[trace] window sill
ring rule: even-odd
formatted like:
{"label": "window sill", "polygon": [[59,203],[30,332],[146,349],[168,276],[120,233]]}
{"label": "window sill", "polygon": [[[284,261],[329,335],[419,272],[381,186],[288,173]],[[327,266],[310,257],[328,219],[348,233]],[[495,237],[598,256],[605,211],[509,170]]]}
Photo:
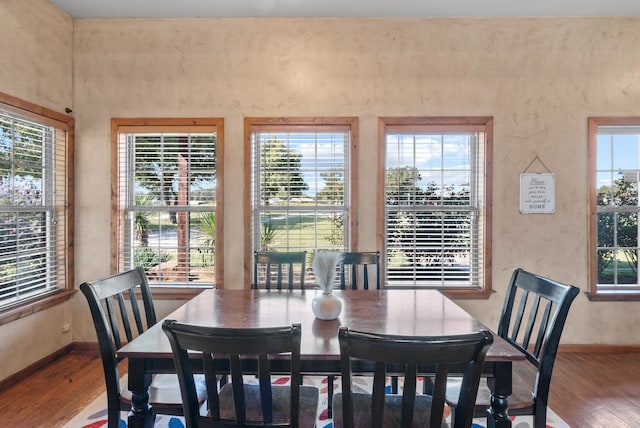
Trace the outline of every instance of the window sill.
{"label": "window sill", "polygon": [[592,293],[588,292],[585,293],[590,301],[640,301],[640,293],[637,292],[631,293],[618,292],[614,293]]}
{"label": "window sill", "polygon": [[182,299],[187,300],[192,298],[199,294],[203,291],[213,287],[172,287],[158,286],[154,287],[152,284],[151,290],[154,300],[163,300]]}
{"label": "window sill", "polygon": [[467,290],[462,289],[460,290],[441,290],[441,293],[448,298],[453,299],[487,299],[495,292],[491,290],[465,289]]}
{"label": "window sill", "polygon": [[0,326],[25,317],[54,306],[70,299],[78,290],[62,290],[52,294],[50,294],[41,298],[29,301],[7,309],[0,312]]}

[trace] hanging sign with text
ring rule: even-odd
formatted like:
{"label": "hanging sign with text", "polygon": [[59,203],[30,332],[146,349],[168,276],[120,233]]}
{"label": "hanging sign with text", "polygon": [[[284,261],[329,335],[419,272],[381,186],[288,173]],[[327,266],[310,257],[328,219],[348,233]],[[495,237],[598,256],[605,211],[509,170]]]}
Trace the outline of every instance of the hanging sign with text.
{"label": "hanging sign with text", "polygon": [[522,173],[520,176],[520,212],[523,214],[531,214],[542,213],[544,214],[555,213],[555,177],[553,173]]}

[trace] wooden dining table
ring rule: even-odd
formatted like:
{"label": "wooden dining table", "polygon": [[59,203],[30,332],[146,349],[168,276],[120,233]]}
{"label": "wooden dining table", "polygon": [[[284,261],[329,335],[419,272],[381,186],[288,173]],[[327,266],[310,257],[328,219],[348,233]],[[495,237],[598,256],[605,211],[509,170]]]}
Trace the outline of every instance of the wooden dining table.
{"label": "wooden dining table", "polygon": [[[282,326],[298,323],[302,325],[301,357],[303,374],[340,374],[338,332],[340,325],[359,330],[391,334],[425,336],[464,334],[488,328],[454,302],[436,290],[412,290],[386,289],[374,291],[344,290],[335,292],[343,301],[343,310],[337,320],[325,321],[315,318],[311,306],[312,299],[320,290],[300,290],[288,291],[207,289],[170,314],[165,318],[198,325],[235,328]],[[119,356],[128,358],[128,386],[133,395],[132,408],[128,418],[129,428],[152,428],[154,419],[148,400],[148,389],[153,373],[174,372],[171,349],[167,338],[161,328],[162,321],[158,323],[117,351]],[[512,426],[507,411],[512,379],[511,362],[525,359],[524,354],[495,334],[494,341],[487,355],[484,369],[487,375],[494,377],[495,382],[490,382],[492,389],[492,405],[487,414],[489,427],[505,428]]]}

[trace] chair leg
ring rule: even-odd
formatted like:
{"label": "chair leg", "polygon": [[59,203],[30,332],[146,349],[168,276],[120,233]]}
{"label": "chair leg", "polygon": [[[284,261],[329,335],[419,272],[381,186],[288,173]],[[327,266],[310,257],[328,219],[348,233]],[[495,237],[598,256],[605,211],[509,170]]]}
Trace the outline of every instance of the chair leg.
{"label": "chair leg", "polygon": [[[533,422],[534,428],[546,428],[547,414],[547,410],[545,405],[544,408],[537,408],[534,406]],[[542,407],[544,406],[539,406]]]}
{"label": "chair leg", "polygon": [[328,418],[331,419],[332,417],[332,400],[334,388],[334,376],[331,375],[327,377],[327,393],[328,401],[327,405],[328,413]]}
{"label": "chair leg", "polygon": [[108,413],[108,428],[119,428],[120,426],[120,408],[117,406],[109,406],[107,411]]}

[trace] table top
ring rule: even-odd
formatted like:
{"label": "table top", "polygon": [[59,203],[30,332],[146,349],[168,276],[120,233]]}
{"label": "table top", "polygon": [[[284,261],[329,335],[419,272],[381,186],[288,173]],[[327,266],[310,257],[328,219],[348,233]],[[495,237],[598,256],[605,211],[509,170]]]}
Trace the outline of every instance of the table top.
{"label": "table top", "polygon": [[[360,330],[391,334],[424,336],[461,334],[473,332],[486,327],[452,301],[436,290],[338,290],[333,293],[343,300],[343,309],[338,319],[330,321],[316,319],[311,308],[312,298],[321,292],[317,290],[302,290],[286,291],[209,289],[204,291],[165,318],[206,326],[241,328],[282,326],[300,322],[302,327],[301,358],[306,359],[321,360],[325,359],[334,360],[339,359],[338,329],[341,325]],[[171,358],[171,349],[160,322],[117,351],[119,356],[139,358]],[[487,355],[486,361],[512,361],[525,359],[523,354],[494,333],[494,343]]]}

